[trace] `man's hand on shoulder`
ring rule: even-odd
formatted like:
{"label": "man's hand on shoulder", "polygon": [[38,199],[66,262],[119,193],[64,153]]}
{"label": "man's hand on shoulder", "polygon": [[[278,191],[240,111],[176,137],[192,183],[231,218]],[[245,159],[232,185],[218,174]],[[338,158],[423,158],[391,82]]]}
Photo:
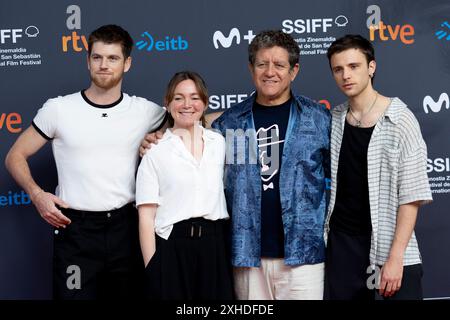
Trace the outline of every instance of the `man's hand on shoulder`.
{"label": "man's hand on shoulder", "polygon": [[151,145],[153,144],[157,144],[159,140],[163,137],[163,132],[161,131],[155,131],[157,132],[147,133],[141,143],[139,150],[140,156],[143,157],[147,151],[147,150],[151,149]]}

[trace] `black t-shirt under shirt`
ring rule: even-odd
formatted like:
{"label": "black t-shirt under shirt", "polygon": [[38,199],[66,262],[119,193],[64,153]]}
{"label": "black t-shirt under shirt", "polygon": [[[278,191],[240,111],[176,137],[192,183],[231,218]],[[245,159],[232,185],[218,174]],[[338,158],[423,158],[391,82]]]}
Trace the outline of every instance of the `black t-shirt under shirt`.
{"label": "black t-shirt under shirt", "polygon": [[259,105],[256,101],[253,107],[253,115],[255,127],[257,134],[258,150],[259,162],[261,166],[261,179],[262,189],[261,212],[261,256],[265,257],[280,258],[284,257],[284,234],[279,185],[279,173],[281,166],[282,155],[285,137],[288,124],[292,99],[280,105],[274,106],[265,106]]}
{"label": "black t-shirt under shirt", "polygon": [[340,151],[337,176],[337,192],[336,201],[330,222],[330,228],[335,228],[348,234],[357,235],[370,235],[372,229],[371,224],[368,185],[367,158],[368,147],[374,127],[366,128],[360,128],[352,126],[345,121],[344,133]]}

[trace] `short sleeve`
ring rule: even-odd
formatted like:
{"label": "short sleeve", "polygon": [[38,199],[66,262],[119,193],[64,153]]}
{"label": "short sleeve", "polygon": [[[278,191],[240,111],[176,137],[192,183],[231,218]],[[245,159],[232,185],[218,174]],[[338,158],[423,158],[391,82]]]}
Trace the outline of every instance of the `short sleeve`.
{"label": "short sleeve", "polygon": [[33,127],[42,135],[45,139],[50,140],[54,138],[56,134],[57,126],[57,104],[55,99],[49,99],[38,111],[32,122]]}
{"label": "short sleeve", "polygon": [[148,117],[150,126],[149,127],[149,132],[152,132],[158,130],[164,123],[167,115],[166,108],[160,106],[150,101],[146,101],[148,102]]}
{"label": "short sleeve", "polygon": [[432,196],[426,168],[427,162],[427,149],[426,144],[422,137],[417,121],[411,121],[411,127],[406,136],[405,134],[405,145],[400,159],[398,180],[399,204],[401,205],[417,201],[425,202],[429,202],[432,200]]}
{"label": "short sleeve", "polygon": [[138,169],[136,184],[136,205],[138,206],[144,204],[160,204],[159,193],[159,182],[156,170],[152,160],[149,151],[144,156],[142,160]]}

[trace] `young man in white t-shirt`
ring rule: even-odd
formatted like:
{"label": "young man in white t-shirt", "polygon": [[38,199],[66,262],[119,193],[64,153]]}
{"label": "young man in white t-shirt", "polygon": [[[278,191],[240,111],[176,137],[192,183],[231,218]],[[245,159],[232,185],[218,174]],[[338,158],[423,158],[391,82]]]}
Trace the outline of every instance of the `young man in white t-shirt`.
{"label": "young man in white t-shirt", "polygon": [[[38,112],[31,126],[21,134],[9,152],[5,161],[7,168],[16,181],[30,196],[41,217],[55,228],[54,249],[54,297],[58,299],[85,299],[130,297],[139,295],[139,277],[143,264],[139,248],[137,212],[134,206],[135,179],[140,141],[146,132],[156,130],[165,119],[165,109],[143,98],[127,95],[121,91],[123,74],[130,69],[133,41],[128,32],[116,25],[105,25],[92,32],[88,41],[88,66],[92,83],[89,88],[80,92],[48,100]],[[44,146],[47,141],[51,141],[58,174],[58,187],[55,195],[40,188],[31,175],[27,159]]]}

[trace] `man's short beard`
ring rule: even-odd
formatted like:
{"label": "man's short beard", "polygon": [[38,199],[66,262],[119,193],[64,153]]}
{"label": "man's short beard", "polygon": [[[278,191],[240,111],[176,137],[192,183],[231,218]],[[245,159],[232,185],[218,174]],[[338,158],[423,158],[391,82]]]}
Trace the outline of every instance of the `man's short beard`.
{"label": "man's short beard", "polygon": [[99,78],[94,76],[91,76],[91,80],[96,86],[105,90],[108,90],[112,88],[118,84],[121,81],[122,77],[114,78],[103,81],[99,80]]}

